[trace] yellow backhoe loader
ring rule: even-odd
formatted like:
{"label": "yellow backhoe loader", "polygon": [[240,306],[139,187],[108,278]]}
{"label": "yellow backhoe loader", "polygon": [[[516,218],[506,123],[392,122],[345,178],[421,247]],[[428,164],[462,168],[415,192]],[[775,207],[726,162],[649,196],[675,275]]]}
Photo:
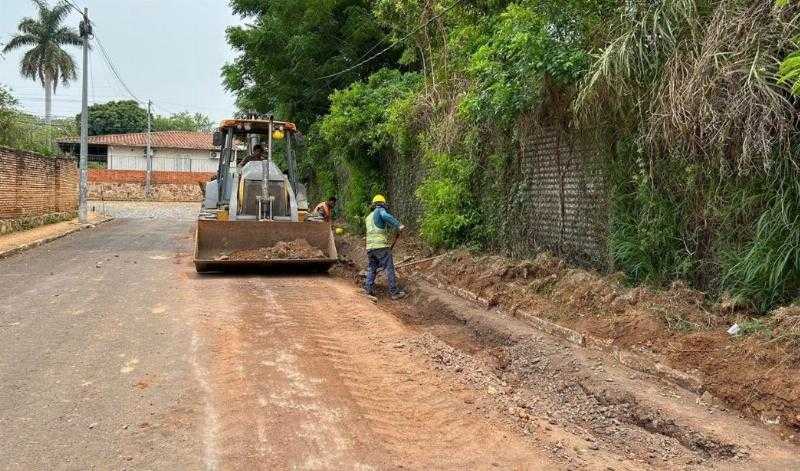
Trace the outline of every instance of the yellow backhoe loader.
{"label": "yellow backhoe loader", "polygon": [[[275,121],[271,116],[265,119],[231,119],[223,121],[214,135],[214,144],[221,150],[216,178],[206,184],[202,209],[198,218],[195,241],[194,263],[197,272],[220,271],[231,268],[258,268],[301,267],[326,270],[337,261],[337,253],[330,224],[308,217],[308,205],[305,188],[298,180],[295,153],[299,135],[294,123]],[[315,253],[311,256],[300,256],[280,250],[270,251],[278,244],[300,242]],[[282,172],[275,161],[276,157],[285,162],[287,173]],[[239,253],[250,253],[256,256],[236,257]]]}

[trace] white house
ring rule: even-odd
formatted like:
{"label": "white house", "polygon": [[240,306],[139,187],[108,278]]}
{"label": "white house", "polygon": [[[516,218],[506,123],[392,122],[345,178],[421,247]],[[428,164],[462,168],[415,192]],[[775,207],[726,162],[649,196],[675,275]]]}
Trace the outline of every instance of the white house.
{"label": "white house", "polygon": [[[216,172],[219,161],[219,149],[212,144],[212,133],[174,131],[150,132],[151,149],[153,159],[152,170],[157,171]],[[146,155],[147,133],[120,134],[93,136],[89,137],[89,160],[110,170],[147,170]],[[57,141],[63,152],[79,155],[79,138],[67,138]]]}

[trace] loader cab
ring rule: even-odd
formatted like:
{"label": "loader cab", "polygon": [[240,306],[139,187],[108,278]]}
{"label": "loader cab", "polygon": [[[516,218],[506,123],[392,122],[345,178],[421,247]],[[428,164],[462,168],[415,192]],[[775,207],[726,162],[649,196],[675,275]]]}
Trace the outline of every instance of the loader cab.
{"label": "loader cab", "polygon": [[[233,119],[223,121],[213,136],[214,145],[218,145],[221,151],[217,177],[207,184],[203,206],[204,217],[209,218],[236,220],[258,220],[303,221],[308,210],[305,187],[298,181],[296,166],[296,141],[299,135],[294,123],[277,121],[270,119]],[[259,147],[263,150],[259,158],[253,158],[254,152]]]}

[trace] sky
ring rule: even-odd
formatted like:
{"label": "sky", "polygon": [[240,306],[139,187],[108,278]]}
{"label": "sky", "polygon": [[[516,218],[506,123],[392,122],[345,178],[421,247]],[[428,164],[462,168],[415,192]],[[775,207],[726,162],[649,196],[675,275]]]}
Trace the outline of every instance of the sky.
{"label": "sky", "polygon": [[[234,110],[234,98],[221,85],[220,66],[236,57],[225,40],[225,27],[240,23],[241,19],[233,15],[226,0],[71,0],[80,8],[87,7],[98,38],[107,51],[123,82],[140,101],[153,100],[155,113],[166,115],[182,111],[199,112],[207,115],[215,121],[231,116]],[[19,64],[25,49],[0,55],[0,84],[11,89],[13,95],[18,99],[20,108],[40,116],[44,116],[44,91],[39,83],[20,77]],[[99,48],[95,46],[90,53],[89,104],[131,98],[107,66]],[[53,98],[53,116],[73,116],[80,112],[82,55],[80,47],[68,47],[79,68],[78,79],[66,87],[59,86]],[[36,17],[36,8],[31,0],[0,0],[0,43],[6,43],[16,31],[16,26],[21,18],[27,16]],[[77,27],[81,17],[73,12],[64,23]]]}

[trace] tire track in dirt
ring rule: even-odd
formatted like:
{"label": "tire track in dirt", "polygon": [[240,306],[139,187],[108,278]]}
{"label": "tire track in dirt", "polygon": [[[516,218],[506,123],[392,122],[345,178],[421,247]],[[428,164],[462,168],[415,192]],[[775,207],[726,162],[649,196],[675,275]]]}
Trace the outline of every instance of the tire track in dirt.
{"label": "tire track in dirt", "polygon": [[438,374],[412,350],[409,341],[420,335],[358,294],[350,284],[330,277],[262,277],[246,275],[200,276],[187,270],[184,274],[187,322],[197,331],[196,362],[203,367],[208,385],[207,430],[207,469],[489,469],[564,469],[560,461],[547,454],[533,438],[524,436],[487,411],[465,407],[463,386]]}
{"label": "tire track in dirt", "polygon": [[204,460],[205,468],[209,470],[216,470],[218,467],[218,456],[216,446],[216,439],[218,432],[218,417],[217,412],[214,408],[211,399],[212,390],[208,380],[208,371],[198,362],[199,338],[194,332],[191,342],[191,354],[190,363],[193,369],[195,377],[199,384],[204,395],[203,401],[204,409],[203,414],[205,420],[203,438]]}
{"label": "tire track in dirt", "polygon": [[314,384],[320,381],[300,371],[298,357],[305,348],[295,319],[274,301],[269,283],[259,279],[239,279],[228,280],[231,298],[236,300],[228,314],[222,314],[212,325],[211,359],[215,378],[215,401],[219,417],[218,454],[222,469],[330,468],[345,467],[356,469],[363,466],[359,459],[343,455],[343,451],[350,447],[347,438],[338,432],[338,410],[317,400],[321,395]]}
{"label": "tire track in dirt", "polygon": [[[291,306],[318,352],[334,371],[340,387],[349,396],[354,412],[365,420],[390,462],[414,468],[440,467],[470,469],[498,466],[507,469],[542,469],[546,460],[530,441],[522,441],[510,431],[465,408],[464,399],[458,396],[460,387],[445,382],[427,371],[427,365],[416,362],[404,351],[407,342],[418,334],[411,332],[393,317],[379,310],[366,299],[354,296],[354,290],[337,280],[317,277],[316,282],[321,285],[316,291],[326,295],[310,297],[300,289],[301,283],[291,289],[276,290],[276,300],[282,305]],[[551,462],[546,469],[558,469]]]}

